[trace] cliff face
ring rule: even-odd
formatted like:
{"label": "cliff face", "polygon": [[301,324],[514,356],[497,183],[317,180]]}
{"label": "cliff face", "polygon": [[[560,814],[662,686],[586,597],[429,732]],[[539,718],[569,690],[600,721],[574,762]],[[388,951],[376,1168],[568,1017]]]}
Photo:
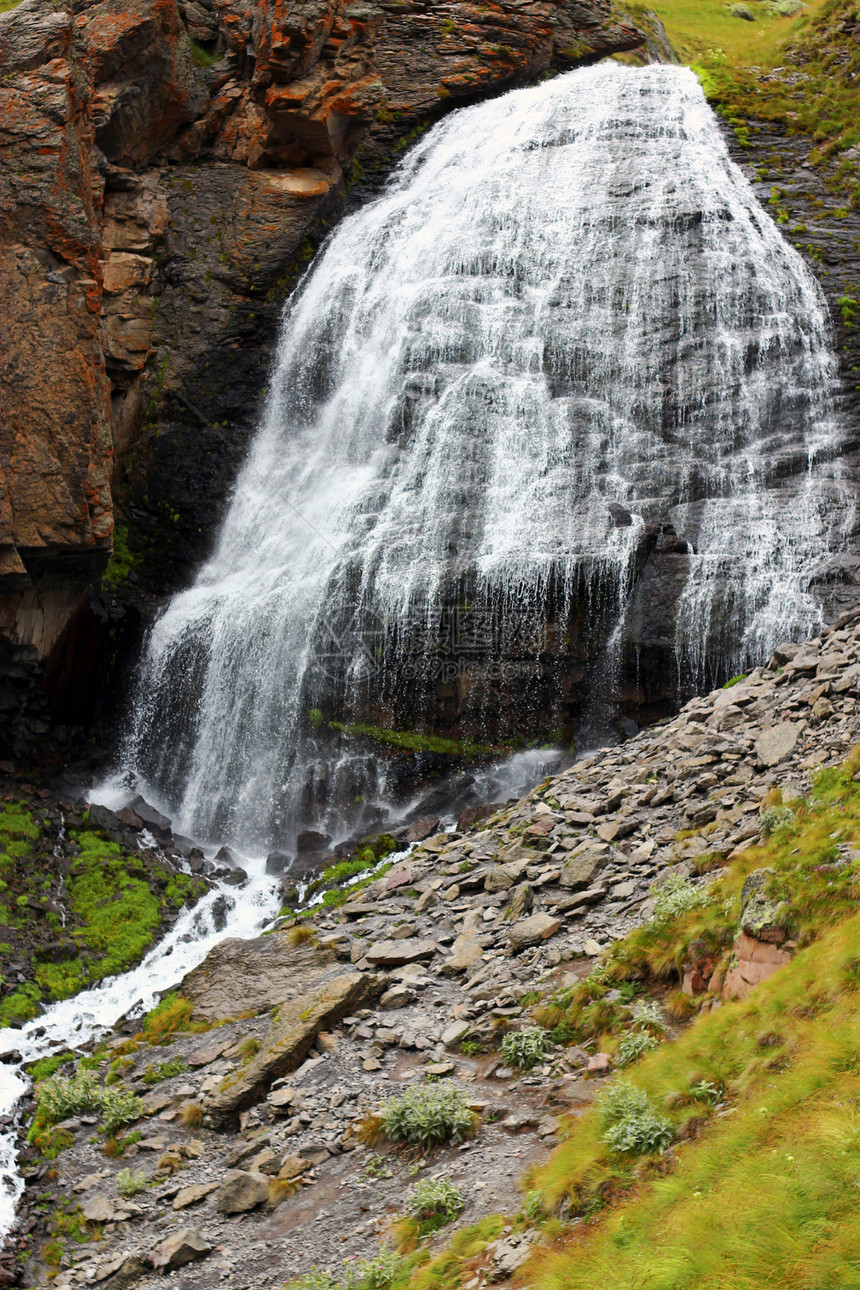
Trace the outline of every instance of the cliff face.
{"label": "cliff face", "polygon": [[59,654],[67,690],[70,658],[92,650],[92,615],[80,611],[87,588],[98,581],[111,551],[117,509],[149,556],[141,576],[156,593],[171,589],[204,554],[262,397],[280,306],[333,218],[383,177],[411,135],[451,107],[528,80],[551,66],[564,67],[641,44],[642,34],[628,22],[617,21],[607,1],[470,4],[255,0],[76,0],[59,9],[49,0],[28,0],[0,17],[0,135],[4,158],[0,187],[0,296],[7,327],[0,383],[0,705],[6,714],[30,712],[8,743],[24,744],[43,699],[41,668]]}

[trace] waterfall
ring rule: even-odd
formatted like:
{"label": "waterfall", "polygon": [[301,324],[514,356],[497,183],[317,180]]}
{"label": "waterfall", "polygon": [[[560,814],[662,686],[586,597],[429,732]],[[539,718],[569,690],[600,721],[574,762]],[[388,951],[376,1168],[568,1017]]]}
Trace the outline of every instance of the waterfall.
{"label": "waterfall", "polygon": [[532,695],[534,660],[580,648],[588,623],[615,652],[636,646],[634,602],[647,553],[670,541],[676,587],[665,608],[667,641],[681,667],[700,668],[709,657],[735,669],[762,658],[778,639],[820,625],[815,574],[844,538],[851,511],[840,482],[838,390],[825,301],[809,270],[764,213],[728,151],[694,75],[688,69],[601,64],[450,114],[410,151],[382,196],[340,225],[286,310],[268,405],[211,556],[190,588],[174,598],[149,635],[125,759],[144,793],[167,805],[177,828],[196,837],[277,845],[310,818],[328,822],[326,802],[377,792],[375,761],[356,758],[327,769],[320,725],[406,711],[437,702],[439,677],[456,691],[464,658],[478,659],[485,716]]}

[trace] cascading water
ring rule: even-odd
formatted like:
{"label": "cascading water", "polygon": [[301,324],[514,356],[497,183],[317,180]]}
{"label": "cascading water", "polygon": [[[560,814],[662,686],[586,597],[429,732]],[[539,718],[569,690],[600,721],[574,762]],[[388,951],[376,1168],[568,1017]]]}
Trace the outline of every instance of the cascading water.
{"label": "cascading water", "polygon": [[[341,225],[287,311],[266,417],[237,485],[215,552],[191,588],[174,599],[149,636],[127,761],[143,792],[166,804],[182,832],[254,845],[278,844],[314,812],[322,746],[314,727],[333,714],[363,715],[377,698],[435,674],[442,617],[459,606],[460,633],[484,632],[506,659],[528,660],[544,647],[532,639],[550,619],[565,623],[578,603],[604,604],[605,639],[624,645],[624,610],[652,535],[672,530],[684,565],[666,629],[679,660],[698,667],[707,656],[737,667],[764,654],[781,635],[809,630],[821,620],[809,582],[845,532],[850,510],[839,486],[836,370],[823,295],[801,260],[759,208],[689,70],[662,66],[639,70],[604,64],[458,112],[432,129],[407,158],[384,195]],[[369,776],[352,761],[342,791],[365,794]]]}

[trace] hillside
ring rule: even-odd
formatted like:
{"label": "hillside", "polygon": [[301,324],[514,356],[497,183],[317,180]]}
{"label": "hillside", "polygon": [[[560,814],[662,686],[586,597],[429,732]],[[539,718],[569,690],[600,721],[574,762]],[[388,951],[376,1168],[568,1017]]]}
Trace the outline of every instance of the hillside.
{"label": "hillside", "polygon": [[847,1286],[856,1272],[858,953],[860,871],[857,706],[860,695],[860,628],[856,614],[817,641],[781,648],[768,666],[688,705],[677,717],[618,748],[595,753],[466,834],[439,834],[367,873],[333,872],[322,905],[284,912],[277,931],[252,942],[227,941],[142,1023],[129,1023],[79,1061],[62,1052],[35,1069],[37,1110],[26,1157],[24,1285],[156,1286],[151,1268],[199,1261],[186,1284],[392,1287],[476,1287],[486,1281],[543,1286],[704,1286],[729,1290],[755,1284]]}

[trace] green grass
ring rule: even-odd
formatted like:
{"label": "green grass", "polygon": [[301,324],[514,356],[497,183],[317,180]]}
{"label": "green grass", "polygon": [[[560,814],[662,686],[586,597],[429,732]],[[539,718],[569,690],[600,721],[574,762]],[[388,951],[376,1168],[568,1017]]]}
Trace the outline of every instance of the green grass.
{"label": "green grass", "polygon": [[128,546],[128,528],[124,526],[117,526],[114,531],[112,553],[102,576],[102,589],[110,593],[115,592],[120,585],[126,582],[130,574],[134,569],[138,559],[130,550]]}
{"label": "green grass", "polygon": [[[834,1288],[860,1284],[860,1214],[855,1199],[860,1170],[860,1003],[857,988],[860,917],[855,915],[804,951],[744,1001],[699,1018],[676,1043],[663,1046],[637,1065],[634,1080],[657,1105],[669,1106],[677,1129],[691,1119],[702,1123],[700,1139],[679,1146],[670,1162],[649,1158],[644,1165],[614,1156],[603,1143],[596,1114],[585,1116],[547,1166],[531,1179],[552,1206],[565,1200],[588,1219],[565,1250],[543,1250],[529,1270],[529,1284],[539,1290],[585,1290],[598,1284],[605,1290],[694,1290],[746,1290],[758,1285]],[[704,1080],[725,1090],[727,1116],[691,1096],[691,1086]]]}
{"label": "green grass", "polygon": [[[56,825],[22,800],[0,804],[0,919],[5,927],[0,955],[0,974],[7,959],[27,960],[27,981],[4,995],[0,1004],[0,1026],[35,1018],[43,1002],[70,997],[81,989],[135,965],[149,949],[162,924],[166,909],[178,909],[202,896],[207,885],[189,875],[173,873],[119,846],[91,828],[71,829],[65,851],[71,863],[64,879],[62,862],[55,856]],[[43,941],[69,948],[60,961],[41,961],[38,950]],[[65,914],[65,924],[57,907],[61,900]]]}
{"label": "green grass", "polygon": [[409,753],[426,752],[470,760],[495,755],[506,749],[507,745],[491,745],[477,744],[467,740],[458,740],[435,736],[424,735],[409,731],[397,731],[366,724],[347,724],[331,721],[328,728],[349,738],[365,738],[390,748]]}
{"label": "green grass", "polygon": [[[794,6],[752,3],[753,23],[734,16],[729,5],[718,0],[657,0],[648,7],[660,17],[674,50],[694,69],[712,106],[732,125],[741,144],[749,144],[751,122],[777,122],[791,134],[806,134],[819,145],[811,156],[812,163],[850,147],[860,140],[855,78],[860,67],[860,47],[852,40],[855,0],[811,0],[791,14],[777,11]],[[857,167],[849,161],[834,182],[845,190],[848,207],[858,205]],[[633,18],[646,13],[645,7],[634,4],[626,6]]]}

